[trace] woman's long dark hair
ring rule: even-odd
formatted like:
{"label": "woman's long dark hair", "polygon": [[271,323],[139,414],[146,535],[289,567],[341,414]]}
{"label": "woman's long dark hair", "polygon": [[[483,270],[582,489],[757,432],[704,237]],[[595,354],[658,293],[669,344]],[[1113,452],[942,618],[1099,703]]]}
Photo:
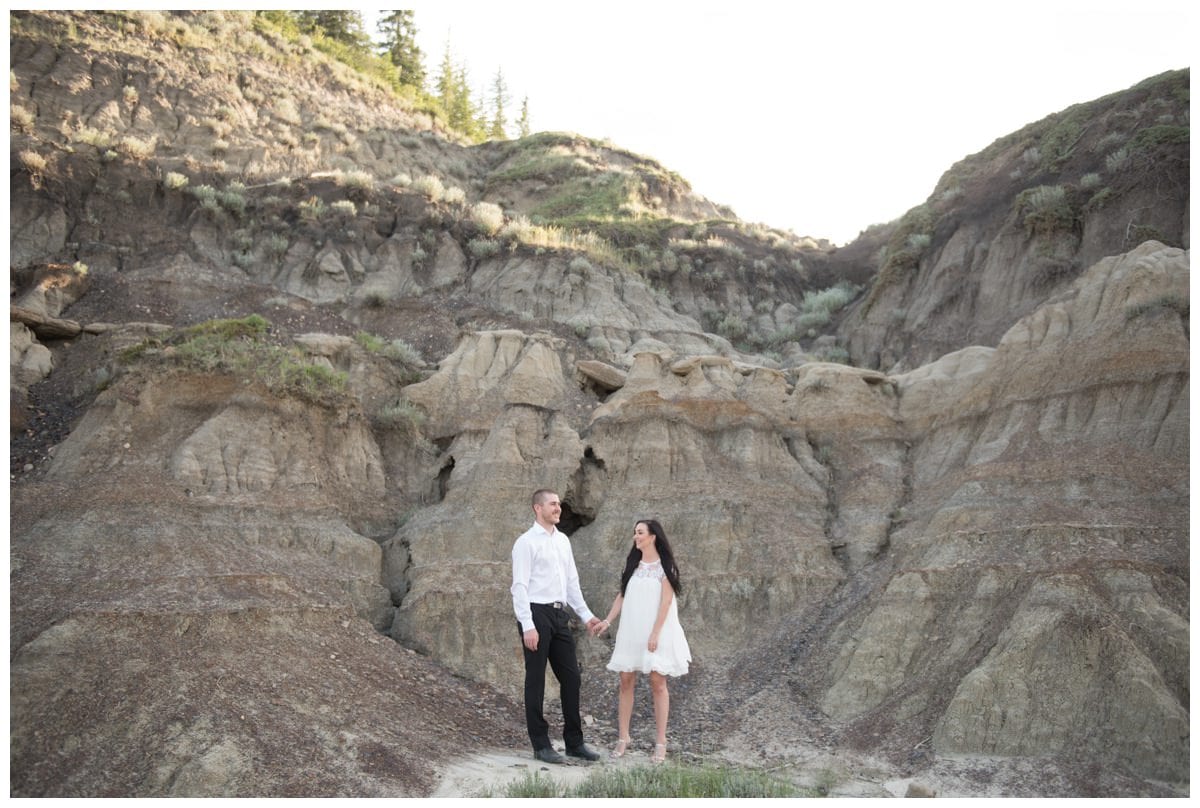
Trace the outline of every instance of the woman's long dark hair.
{"label": "woman's long dark hair", "polygon": [[[655,537],[655,547],[660,557],[665,574],[675,593],[679,595],[682,589],[678,568],[664,530],[658,520],[648,519],[639,520],[634,524],[644,524]],[[635,572],[642,557],[642,553],[635,544],[627,557],[626,565],[621,577],[620,591],[623,596],[628,582]]]}

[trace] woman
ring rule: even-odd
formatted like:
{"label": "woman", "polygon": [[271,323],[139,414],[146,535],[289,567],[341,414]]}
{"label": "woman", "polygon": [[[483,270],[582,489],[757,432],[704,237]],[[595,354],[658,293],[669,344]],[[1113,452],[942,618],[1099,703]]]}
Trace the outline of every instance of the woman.
{"label": "woman", "polygon": [[621,588],[607,616],[594,628],[597,635],[606,630],[617,616],[623,614],[617,633],[612,657],[606,668],[620,673],[618,713],[619,739],[610,756],[618,759],[626,753],[630,740],[630,728],[637,672],[648,673],[653,698],[657,736],[652,762],[663,763],[666,755],[666,731],[669,709],[667,677],[686,674],[691,660],[690,650],[677,615],[676,595],[681,591],[679,572],[664,530],[657,521],[652,519],[636,522],[633,543],[621,579]]}

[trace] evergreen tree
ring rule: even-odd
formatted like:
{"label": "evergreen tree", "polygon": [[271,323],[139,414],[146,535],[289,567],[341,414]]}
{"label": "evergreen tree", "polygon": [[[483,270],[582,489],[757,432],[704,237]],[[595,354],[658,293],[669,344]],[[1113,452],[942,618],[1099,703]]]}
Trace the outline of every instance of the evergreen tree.
{"label": "evergreen tree", "polygon": [[525,96],[522,103],[521,114],[517,124],[519,137],[526,137],[530,135],[530,128],[528,104],[528,97]]}
{"label": "evergreen tree", "polygon": [[[482,100],[477,103],[470,88],[466,64],[455,65],[448,40],[435,82],[435,95],[445,113],[449,127],[477,142],[482,141],[489,130],[490,123],[484,113],[485,104]],[[478,98],[483,98],[482,92]]]}
{"label": "evergreen tree", "polygon": [[455,76],[449,40],[447,40],[445,47],[444,54],[436,81],[436,97],[449,118],[452,114],[452,110],[455,105]]}
{"label": "evergreen tree", "polygon": [[488,132],[488,136],[493,139],[500,140],[507,138],[506,128],[507,124],[505,109],[508,100],[507,91],[501,71],[498,67],[492,86],[493,115]]}
{"label": "evergreen tree", "polygon": [[397,68],[401,84],[423,88],[426,75],[422,53],[416,42],[417,29],[414,24],[412,10],[397,10],[388,12],[378,20],[378,30],[384,37],[379,49]]}
{"label": "evergreen tree", "polygon": [[480,139],[486,127],[478,107],[472,98],[469,84],[467,67],[462,64],[454,75],[454,87],[451,106],[448,112],[451,126],[473,139]]}
{"label": "evergreen tree", "polygon": [[294,12],[300,29],[304,33],[321,33],[328,38],[358,49],[365,50],[369,49],[370,39],[365,31],[361,13],[357,11],[315,10]]}

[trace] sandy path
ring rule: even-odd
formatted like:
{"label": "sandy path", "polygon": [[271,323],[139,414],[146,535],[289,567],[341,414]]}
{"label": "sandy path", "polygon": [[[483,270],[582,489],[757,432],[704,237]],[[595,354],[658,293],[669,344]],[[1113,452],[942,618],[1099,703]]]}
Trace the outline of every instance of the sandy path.
{"label": "sandy path", "polygon": [[472,755],[453,762],[444,769],[433,797],[478,797],[490,789],[492,796],[502,796],[507,783],[521,780],[529,774],[552,778],[556,783],[569,786],[583,781],[599,767],[627,767],[651,764],[649,750],[630,750],[626,756],[616,761],[608,759],[608,749],[592,745],[602,756],[600,761],[589,763],[569,758],[566,764],[547,764],[534,759],[530,750],[495,749]]}
{"label": "sandy path", "polygon": [[[560,765],[545,764],[534,759],[530,751],[509,749],[494,749],[464,757],[452,762],[444,768],[432,797],[459,797],[502,796],[506,785],[532,775],[553,779],[558,785],[571,786],[586,780],[598,768],[650,766],[650,749],[632,749],[620,760],[612,760],[607,757],[608,749],[592,746],[603,755],[600,761],[589,763],[568,759],[568,763]],[[911,779],[898,779],[884,783],[877,780],[854,778],[843,773],[843,777],[829,796],[855,797],[874,796],[903,796]]]}

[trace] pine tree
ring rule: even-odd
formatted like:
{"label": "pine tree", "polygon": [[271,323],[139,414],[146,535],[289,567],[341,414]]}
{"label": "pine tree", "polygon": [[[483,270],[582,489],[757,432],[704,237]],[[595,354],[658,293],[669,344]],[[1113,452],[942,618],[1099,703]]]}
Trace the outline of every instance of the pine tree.
{"label": "pine tree", "polygon": [[439,74],[436,80],[436,94],[439,101],[448,118],[452,117],[452,110],[455,105],[455,76],[449,40],[447,40]]}
{"label": "pine tree", "polygon": [[318,32],[329,38],[357,49],[369,50],[370,39],[364,29],[361,13],[357,11],[313,10],[294,12],[301,31],[308,33]]}
{"label": "pine tree", "polygon": [[417,30],[414,23],[412,10],[397,10],[388,12],[378,20],[377,28],[384,38],[380,46],[381,53],[389,58],[398,71],[401,84],[422,88],[426,78],[423,55],[416,42]]}
{"label": "pine tree", "polygon": [[483,113],[483,104],[475,102],[469,83],[466,65],[455,65],[448,40],[436,81],[436,96],[445,113],[449,127],[477,142],[482,141],[488,131],[489,123]]}
{"label": "pine tree", "polygon": [[525,96],[522,103],[521,114],[517,124],[519,137],[528,137],[530,134],[530,128],[528,104],[528,97]]}
{"label": "pine tree", "polygon": [[507,139],[506,127],[507,123],[505,108],[508,100],[507,91],[501,71],[498,67],[492,87],[493,117],[487,134],[491,139],[500,140]]}
{"label": "pine tree", "polygon": [[454,87],[451,106],[448,111],[451,126],[475,140],[479,140],[486,129],[477,105],[472,98],[469,84],[468,71],[465,65],[461,65],[454,75]]}

